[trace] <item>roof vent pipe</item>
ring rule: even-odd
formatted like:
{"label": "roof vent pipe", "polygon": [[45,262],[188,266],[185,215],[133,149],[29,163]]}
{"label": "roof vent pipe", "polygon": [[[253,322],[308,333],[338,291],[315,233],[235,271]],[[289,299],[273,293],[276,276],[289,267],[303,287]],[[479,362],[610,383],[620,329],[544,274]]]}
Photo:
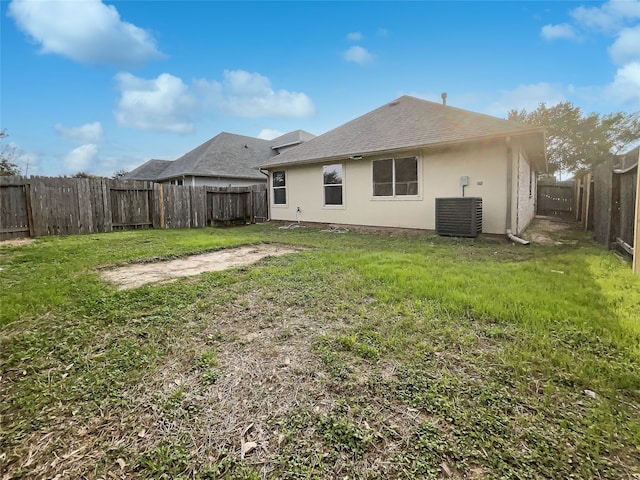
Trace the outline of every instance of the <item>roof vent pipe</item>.
{"label": "roof vent pipe", "polygon": [[445,107],[446,105],[447,93],[445,92],[444,91],[441,95],[442,101],[442,103]]}

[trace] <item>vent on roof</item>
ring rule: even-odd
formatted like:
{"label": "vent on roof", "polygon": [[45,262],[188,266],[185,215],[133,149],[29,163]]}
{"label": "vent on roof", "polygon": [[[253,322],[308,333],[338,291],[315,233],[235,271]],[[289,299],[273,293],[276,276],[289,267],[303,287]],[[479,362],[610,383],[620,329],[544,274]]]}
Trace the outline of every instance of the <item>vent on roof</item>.
{"label": "vent on roof", "polygon": [[475,237],[482,232],[482,198],[478,197],[453,197],[451,198],[436,198],[436,230],[439,235],[467,237]]}

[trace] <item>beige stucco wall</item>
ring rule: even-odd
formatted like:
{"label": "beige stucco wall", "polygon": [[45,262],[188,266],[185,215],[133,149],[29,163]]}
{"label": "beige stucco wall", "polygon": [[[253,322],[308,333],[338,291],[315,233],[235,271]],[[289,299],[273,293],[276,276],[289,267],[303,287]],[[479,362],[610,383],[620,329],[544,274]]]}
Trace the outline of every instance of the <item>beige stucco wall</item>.
{"label": "beige stucco wall", "polygon": [[[331,223],[412,228],[435,230],[435,198],[461,196],[460,176],[469,176],[469,184],[465,189],[465,196],[483,197],[483,232],[501,234],[506,232],[507,160],[507,149],[503,140],[492,143],[472,145],[435,151],[429,150],[409,151],[393,155],[397,158],[414,155],[418,156],[419,195],[412,197],[383,198],[372,196],[372,159],[389,158],[390,155],[343,161],[343,193],[344,205],[340,207],[323,207],[322,163],[285,168],[287,175],[287,206],[271,205],[271,218],[275,220]],[[301,211],[296,216],[297,206]],[[514,169],[514,180],[518,170]],[[517,192],[514,184],[514,197]]]}

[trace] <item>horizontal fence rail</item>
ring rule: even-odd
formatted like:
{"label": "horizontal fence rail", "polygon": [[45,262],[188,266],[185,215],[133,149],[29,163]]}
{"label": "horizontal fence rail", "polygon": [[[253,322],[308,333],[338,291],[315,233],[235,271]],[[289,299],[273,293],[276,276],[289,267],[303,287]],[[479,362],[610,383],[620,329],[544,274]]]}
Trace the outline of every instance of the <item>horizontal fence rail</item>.
{"label": "horizontal fence rail", "polygon": [[27,177],[0,177],[0,240],[23,237],[37,237],[51,235],[108,232],[116,230],[148,228],[194,228],[233,223],[247,223],[266,220],[268,215],[267,191],[265,185],[237,187],[189,186],[162,185],[144,181],[116,180],[101,178],[75,178]]}

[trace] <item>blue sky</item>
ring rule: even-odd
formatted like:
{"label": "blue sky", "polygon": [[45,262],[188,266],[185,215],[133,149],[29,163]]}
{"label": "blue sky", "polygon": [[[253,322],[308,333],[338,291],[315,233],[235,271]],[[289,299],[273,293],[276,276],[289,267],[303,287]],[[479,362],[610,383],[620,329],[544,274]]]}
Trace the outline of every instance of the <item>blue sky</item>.
{"label": "blue sky", "polygon": [[440,102],[440,92],[448,92],[447,104],[504,118],[511,108],[534,110],[539,102],[553,104],[567,99],[590,113],[640,110],[640,0],[595,2],[267,2],[47,0],[1,0],[0,125],[9,134],[4,146],[15,147],[19,166],[30,175],[70,175],[79,171],[108,176],[119,169],[130,170],[151,158],[174,160],[222,131],[266,138],[300,128],[319,135],[404,94]]}

